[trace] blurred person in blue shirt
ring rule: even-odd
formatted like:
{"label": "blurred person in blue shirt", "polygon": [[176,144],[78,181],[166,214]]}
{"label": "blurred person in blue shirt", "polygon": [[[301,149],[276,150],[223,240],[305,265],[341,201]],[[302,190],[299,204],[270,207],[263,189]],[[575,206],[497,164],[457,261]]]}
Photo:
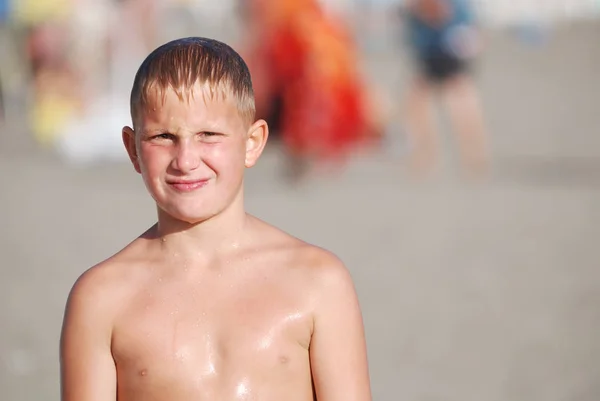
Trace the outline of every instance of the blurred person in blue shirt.
{"label": "blurred person in blue shirt", "polygon": [[469,72],[471,63],[481,49],[480,35],[468,0],[409,0],[405,6],[406,12],[406,35],[417,73],[408,93],[405,108],[405,125],[412,147],[411,167],[418,173],[429,173],[436,164],[438,149],[436,130],[433,126],[432,103],[434,94],[439,90],[443,96],[450,115],[453,129],[458,137],[462,160],[466,168],[474,172],[480,172],[486,169],[488,161],[484,123],[478,93]]}
{"label": "blurred person in blue shirt", "polygon": [[5,24],[8,19],[10,7],[9,0],[0,0],[0,24]]}
{"label": "blurred person in blue shirt", "polygon": [[5,93],[4,93],[6,74],[5,75],[6,66],[5,57],[7,57],[7,53],[8,41],[10,41],[8,29],[8,25],[10,14],[10,0],[0,0],[0,59],[3,61],[0,65],[0,122],[3,122],[5,117]]}

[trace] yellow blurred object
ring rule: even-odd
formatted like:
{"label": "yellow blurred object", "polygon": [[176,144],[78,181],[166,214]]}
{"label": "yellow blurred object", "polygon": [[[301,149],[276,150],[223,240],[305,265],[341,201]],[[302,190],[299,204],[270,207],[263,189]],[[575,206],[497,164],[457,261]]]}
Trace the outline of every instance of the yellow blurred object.
{"label": "yellow blurred object", "polygon": [[77,109],[75,98],[70,92],[74,91],[73,84],[68,78],[68,72],[63,70],[67,66],[52,66],[48,64],[62,59],[61,54],[67,51],[63,42],[64,37],[68,38],[69,22],[75,10],[75,0],[19,0],[14,3],[14,19],[17,24],[34,29],[28,39],[28,49],[38,66],[34,79],[34,100],[30,110],[31,126],[34,137],[39,144],[46,146],[52,144],[61,133],[65,125]]}
{"label": "yellow blurred object", "polygon": [[73,8],[73,0],[17,0],[14,5],[14,14],[17,22],[26,25],[36,25],[47,21],[64,19],[68,17]]}
{"label": "yellow blurred object", "polygon": [[61,134],[62,130],[69,119],[73,116],[76,109],[76,104],[64,95],[48,93],[40,95],[33,107],[32,114],[33,128],[33,132],[37,142],[44,146],[50,146]]}

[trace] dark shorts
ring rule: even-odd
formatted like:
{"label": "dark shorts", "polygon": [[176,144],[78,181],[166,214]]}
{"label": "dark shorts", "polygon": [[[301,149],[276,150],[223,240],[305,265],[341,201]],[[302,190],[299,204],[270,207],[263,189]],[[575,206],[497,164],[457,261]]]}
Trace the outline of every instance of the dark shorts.
{"label": "dark shorts", "polygon": [[467,62],[451,54],[443,53],[437,53],[429,56],[419,58],[418,65],[421,74],[428,80],[432,82],[439,83],[458,75],[468,72],[469,67]]}

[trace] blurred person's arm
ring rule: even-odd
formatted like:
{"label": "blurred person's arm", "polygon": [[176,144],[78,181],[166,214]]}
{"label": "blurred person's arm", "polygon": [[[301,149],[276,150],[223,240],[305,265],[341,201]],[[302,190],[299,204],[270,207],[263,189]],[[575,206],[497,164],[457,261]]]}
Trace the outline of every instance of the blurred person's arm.
{"label": "blurred person's arm", "polygon": [[322,271],[318,287],[313,332],[309,350],[312,374],[317,401],[371,401],[371,395],[366,346],[362,317],[356,292],[350,274],[338,259],[328,261],[326,265],[319,267]]}
{"label": "blurred person's arm", "polygon": [[61,337],[60,351],[61,373],[61,389],[62,401],[116,401],[117,395],[116,367],[111,352],[111,340],[112,326],[110,309],[111,299],[99,281],[94,271],[88,271],[79,278],[70,293],[65,313]]}
{"label": "blurred person's arm", "polygon": [[484,35],[484,31],[481,26],[479,17],[476,13],[473,2],[472,0],[458,0],[458,5],[457,10],[459,13],[458,19],[463,26],[467,28],[467,37],[464,39],[468,42],[468,46],[471,48],[470,53],[471,58],[478,56],[483,51],[485,38]]}

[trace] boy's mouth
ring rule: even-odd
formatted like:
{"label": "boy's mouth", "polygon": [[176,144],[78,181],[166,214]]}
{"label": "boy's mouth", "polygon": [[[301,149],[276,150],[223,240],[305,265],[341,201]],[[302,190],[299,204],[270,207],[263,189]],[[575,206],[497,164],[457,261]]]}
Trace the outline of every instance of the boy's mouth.
{"label": "boy's mouth", "polygon": [[207,185],[209,180],[207,179],[200,179],[196,180],[167,180],[167,184],[177,191],[180,192],[190,192],[203,187]]}

